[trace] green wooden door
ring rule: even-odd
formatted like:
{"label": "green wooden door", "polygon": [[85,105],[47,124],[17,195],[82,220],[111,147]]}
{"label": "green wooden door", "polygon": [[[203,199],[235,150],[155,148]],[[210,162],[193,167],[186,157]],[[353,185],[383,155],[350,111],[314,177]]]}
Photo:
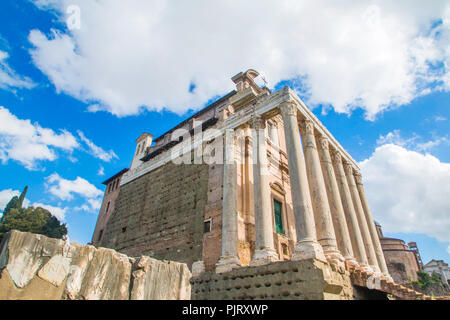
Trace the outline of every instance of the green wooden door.
{"label": "green wooden door", "polygon": [[285,234],[283,226],[282,215],[282,205],[279,201],[275,200],[274,201],[274,212],[275,220],[276,232],[281,234]]}

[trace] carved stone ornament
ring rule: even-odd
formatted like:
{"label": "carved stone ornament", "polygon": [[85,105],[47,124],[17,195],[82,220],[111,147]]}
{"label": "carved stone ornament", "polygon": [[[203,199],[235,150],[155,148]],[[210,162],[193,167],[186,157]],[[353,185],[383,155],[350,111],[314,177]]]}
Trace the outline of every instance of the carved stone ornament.
{"label": "carved stone ornament", "polygon": [[354,174],[356,183],[360,185],[364,184],[362,182],[362,177],[361,173],[355,170]]}
{"label": "carved stone ornament", "polygon": [[314,123],[310,120],[303,120],[302,125],[303,132],[306,134],[314,134]]}
{"label": "carved stone ornament", "polygon": [[340,163],[342,162],[342,157],[339,151],[337,151],[337,150],[332,153],[333,160],[334,162],[339,164]]}
{"label": "carved stone ornament", "polygon": [[351,164],[349,163],[344,163],[344,168],[347,175],[353,175],[353,168]]}
{"label": "carved stone ornament", "polygon": [[283,117],[294,116],[298,115],[297,114],[297,107],[295,103],[296,102],[290,101],[289,102],[285,102],[281,104],[280,109],[280,111]]}
{"label": "carved stone ornament", "polygon": [[261,130],[266,128],[266,122],[264,118],[260,116],[256,116],[258,117],[255,117],[250,120],[250,124],[251,128],[257,130]]}
{"label": "carved stone ornament", "polygon": [[327,137],[323,136],[319,138],[319,142],[322,149],[325,150],[329,150],[329,141]]}

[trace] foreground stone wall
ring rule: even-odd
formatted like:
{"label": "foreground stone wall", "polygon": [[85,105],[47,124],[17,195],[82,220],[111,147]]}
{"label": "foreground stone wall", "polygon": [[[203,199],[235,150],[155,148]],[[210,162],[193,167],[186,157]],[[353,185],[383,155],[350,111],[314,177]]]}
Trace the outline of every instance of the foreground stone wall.
{"label": "foreground stone wall", "polygon": [[186,263],[191,267],[192,263],[202,259],[203,226],[207,196],[209,169],[209,165],[176,165],[169,163],[122,186],[115,204],[115,210],[107,224],[105,233],[101,242],[101,246],[111,248],[130,256],[149,255],[158,259],[164,259]]}
{"label": "foreground stone wall", "polygon": [[255,300],[350,300],[355,298],[350,276],[347,271],[317,260],[311,260],[278,262],[263,266],[239,268],[227,273],[217,274],[210,272],[204,273],[197,277],[191,279],[193,300],[232,300],[236,299]]}
{"label": "foreground stone wall", "polygon": [[137,258],[130,258],[111,249],[99,248],[68,243],[61,240],[53,239],[40,235],[12,231],[5,236],[0,248],[0,300],[14,300],[18,299],[35,300],[58,300],[62,299],[79,300],[125,300],[190,299],[190,287],[189,280],[191,276],[189,270],[185,264],[157,260],[144,256]]}

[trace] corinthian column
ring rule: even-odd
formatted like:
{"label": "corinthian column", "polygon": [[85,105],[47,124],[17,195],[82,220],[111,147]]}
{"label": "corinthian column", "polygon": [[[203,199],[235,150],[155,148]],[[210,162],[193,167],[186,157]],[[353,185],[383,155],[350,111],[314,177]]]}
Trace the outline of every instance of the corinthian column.
{"label": "corinthian column", "polygon": [[349,232],[342,203],[338,185],[329,150],[329,141],[327,137],[323,136],[319,139],[320,151],[320,155],[325,183],[327,191],[330,209],[339,249],[341,254],[344,256],[345,260],[348,264],[357,265],[354,255]]}
{"label": "corinthian column", "polygon": [[321,245],[328,261],[338,264],[343,265],[344,259],[337,249],[337,243],[335,233],[333,227],[331,213],[326,189],[314,133],[314,123],[310,120],[304,120],[302,123],[301,138],[302,138],[305,157],[306,168],[311,195],[317,235],[318,241]]}
{"label": "corinthian column", "polygon": [[263,117],[256,117],[251,120],[250,124],[253,131],[256,136],[253,140],[253,151],[256,152],[256,162],[254,165],[254,200],[255,222],[256,249],[251,262],[251,266],[259,265],[263,265],[279,259],[274,247],[273,228],[273,222],[271,206],[271,197],[268,173],[268,164],[265,132],[266,123]]}
{"label": "corinthian column", "polygon": [[347,163],[345,165],[345,170],[348,182],[351,195],[354,205],[361,232],[362,237],[365,247],[369,265],[375,273],[380,273],[380,270],[378,266],[378,263],[373,245],[372,240],[367,222],[361,202],[359,196],[353,173],[353,168],[351,164]]}
{"label": "corinthian column", "polygon": [[333,152],[333,158],[337,183],[339,188],[340,194],[348,228],[352,245],[353,251],[361,268],[367,271],[372,271],[368,265],[367,257],[357,217],[353,203],[350,191],[344,169],[341,156],[339,151]]}
{"label": "corinthian column", "polygon": [[360,172],[355,172],[354,176],[355,176],[356,183],[360,198],[361,202],[365,215],[374,248],[379,267],[381,271],[386,277],[390,278],[389,272],[386,264],[385,259],[381,245],[376,228],[368,203],[362,181],[362,176]]}
{"label": "corinthian column", "polygon": [[228,272],[241,265],[238,255],[238,223],[237,200],[237,172],[235,154],[234,130],[226,130],[224,140],[224,146],[225,150],[224,155],[224,175],[223,182],[222,227],[222,253],[221,257],[216,265],[216,272],[219,273]]}
{"label": "corinthian column", "polygon": [[300,142],[300,137],[297,119],[297,107],[295,102],[286,102],[281,105],[280,109],[283,118],[287,151],[290,180],[297,237],[297,242],[291,260],[297,260],[310,259],[312,258],[326,261],[321,245],[317,242],[315,225],[309,188],[305,162]]}

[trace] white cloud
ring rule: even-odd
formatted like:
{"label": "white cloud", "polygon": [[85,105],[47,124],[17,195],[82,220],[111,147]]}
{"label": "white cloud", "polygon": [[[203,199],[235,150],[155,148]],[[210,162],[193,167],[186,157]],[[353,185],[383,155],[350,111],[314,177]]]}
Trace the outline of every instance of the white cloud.
{"label": "white cloud", "polygon": [[[35,203],[31,205],[36,208],[36,207],[40,207],[49,210],[52,214],[53,215],[60,220],[63,221],[65,220],[65,214],[67,210],[67,208],[61,208],[45,204],[39,203]],[[20,196],[21,192],[17,190],[7,189],[0,191],[0,211],[4,210],[7,204],[11,199],[12,197],[16,196]],[[30,202],[26,197],[24,200],[23,207],[26,208],[30,206]],[[2,214],[0,214],[1,218]]]}
{"label": "white cloud", "polygon": [[[37,123],[33,123],[29,120],[19,119],[6,108],[0,106],[0,160],[4,165],[10,159],[20,163],[30,170],[35,170],[39,168],[39,161],[53,161],[58,158],[57,149],[59,149],[66,152],[67,159],[73,162],[78,160],[72,156],[73,150],[82,148],[76,137],[66,130],[62,129],[58,134],[51,129],[42,127]],[[114,158],[118,158],[116,154],[111,150],[107,152],[100,147],[96,145],[79,130],[78,133],[82,142],[87,145],[87,153],[103,161],[109,162]]]}
{"label": "white cloud", "polygon": [[387,232],[410,232],[426,234],[444,242],[450,242],[450,196],[450,163],[445,163],[430,154],[425,155],[393,144],[386,144],[377,148],[370,158],[360,163],[363,174],[366,192],[375,220],[379,221]]}
{"label": "white cloud", "polygon": [[[310,104],[332,104],[337,112],[348,112],[362,105],[369,119],[393,105],[407,104],[416,97],[433,91],[450,89],[450,7],[447,0],[369,1],[354,0],[340,1],[301,1],[297,0],[219,1],[200,0],[179,2],[154,0],[106,1],[76,0],[35,0],[42,10],[56,9],[61,21],[67,20],[66,7],[75,4],[81,8],[81,30],[75,29],[66,34],[55,30],[47,36],[37,29],[30,32],[29,39],[34,47],[31,52],[35,65],[45,73],[57,89],[89,103],[91,111],[105,110],[120,116],[138,113],[141,109],[160,110],[165,107],[180,114],[191,108],[198,108],[212,97],[223,94],[232,89],[231,76],[248,68],[254,68],[264,73],[271,86],[282,80],[302,80],[302,88]],[[189,89],[193,83],[196,87],[192,93]]]}
{"label": "white cloud", "polygon": [[102,166],[101,165],[97,173],[98,176],[104,176],[105,175],[104,171],[104,167]]}
{"label": "white cloud", "polygon": [[446,136],[442,137],[437,137],[432,140],[428,141],[423,141],[422,137],[414,133],[411,138],[406,138],[402,137],[400,130],[395,130],[385,135],[381,135],[377,141],[377,145],[392,144],[410,149],[421,152],[428,152],[432,149],[440,145],[446,144],[450,143],[449,139]]}
{"label": "white cloud", "polygon": [[87,199],[94,199],[102,196],[104,193],[86,180],[78,176],[75,180],[68,180],[61,177],[56,173],[55,173],[50,176],[46,178],[47,182],[47,187],[50,193],[62,200],[66,201],[74,199],[75,194]]}
{"label": "white cloud", "polygon": [[88,146],[88,150],[87,152],[96,158],[106,162],[110,162],[113,158],[118,158],[116,154],[111,150],[107,152],[105,151],[101,148],[96,145],[84,135],[82,131],[78,130],[77,132],[80,137],[81,140]]}
{"label": "white cloud", "polygon": [[72,134],[65,130],[60,130],[59,134],[50,129],[41,127],[38,123],[32,124],[30,120],[23,120],[18,118],[7,109],[0,106],[0,159],[4,164],[10,159],[17,161],[30,170],[36,169],[38,161],[43,161],[45,160],[52,161],[57,158],[56,149],[60,149],[69,152],[71,152],[79,146],[77,140]]}
{"label": "white cloud", "polygon": [[7,204],[11,199],[12,197],[21,195],[20,194],[20,191],[9,189],[4,190],[0,191],[0,210],[2,213]]}
{"label": "white cloud", "polygon": [[25,88],[29,89],[35,86],[31,79],[27,77],[23,77],[19,75],[13,70],[10,67],[6,62],[9,57],[8,53],[0,50],[0,88],[2,89],[21,88]]}
{"label": "white cloud", "polygon": [[66,208],[62,208],[54,206],[44,204],[40,203],[34,203],[32,206],[36,208],[39,207],[40,207],[47,210],[54,216],[61,221],[65,221],[65,215],[68,209],[66,206]]}

